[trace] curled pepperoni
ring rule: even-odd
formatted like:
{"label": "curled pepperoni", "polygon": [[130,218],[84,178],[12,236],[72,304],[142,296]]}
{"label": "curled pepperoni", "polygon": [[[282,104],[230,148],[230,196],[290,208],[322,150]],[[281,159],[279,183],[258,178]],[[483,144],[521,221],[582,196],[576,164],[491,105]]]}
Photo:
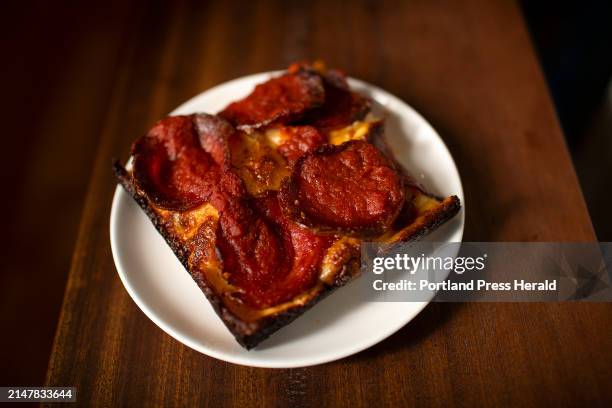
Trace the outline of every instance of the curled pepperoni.
{"label": "curled pepperoni", "polygon": [[280,209],[275,191],[252,200],[251,205],[256,215],[240,239],[228,240],[225,233],[218,237],[218,244],[223,260],[223,268],[230,274],[230,283],[242,289],[241,298],[244,302],[257,308],[269,307],[292,299],[312,286],[318,278],[321,262],[327,249],[333,241],[333,237],[318,235],[298,225],[285,217]]}
{"label": "curled pepperoni", "polygon": [[[298,225],[284,216],[280,209],[276,192],[269,192],[257,198],[243,199],[235,197],[227,197],[220,212],[220,227],[217,231],[216,244],[222,259],[224,273],[228,274],[229,282],[241,290],[233,295],[251,306],[257,308],[269,307],[292,299],[312,286],[318,278],[320,265],[326,250],[332,244],[333,236],[321,236]],[[221,202],[216,202],[214,206],[220,206]]]}
{"label": "curled pepperoni", "polygon": [[242,100],[232,103],[225,108],[219,115],[228,120],[234,125],[241,129],[248,131],[273,123],[288,123],[302,118],[305,112],[323,104],[324,98],[324,91],[321,78],[314,73],[306,70],[298,70],[269,80],[256,86],[252,93]]}
{"label": "curled pepperoni", "polygon": [[182,211],[196,207],[209,199],[216,186],[224,176],[225,169],[229,164],[228,139],[236,130],[224,119],[209,114],[195,114],[187,116],[171,116],[158,121],[147,134],[136,141],[132,147],[133,163],[133,175],[136,186],[158,207],[178,211]]}
{"label": "curled pepperoni", "polygon": [[200,145],[199,139],[191,116],[174,116],[159,120],[147,134],[136,141],[132,147],[133,163],[133,175],[136,186],[157,206],[171,210],[183,211],[198,206],[207,200],[213,187],[218,181],[221,175],[219,167],[210,155]]}
{"label": "curled pepperoni", "polygon": [[202,113],[193,115],[193,120],[198,136],[201,147],[212,156],[213,160],[219,165],[222,166],[229,163],[229,152],[228,141],[236,131],[234,127],[227,121],[219,116]]}
{"label": "curled pepperoni", "polygon": [[320,132],[315,128],[311,126],[287,126],[278,130],[283,134],[284,141],[279,145],[277,149],[285,158],[289,163],[293,163],[304,154],[322,145],[327,142],[327,137]]}
{"label": "curled pepperoni", "polygon": [[322,106],[309,112],[303,122],[320,129],[325,132],[347,126],[351,124],[355,121],[363,119],[371,109],[371,103],[369,99],[357,93],[350,90],[345,76],[342,72],[335,70],[330,70],[325,73],[323,77],[323,82],[325,94],[325,101]]}
{"label": "curled pepperoni", "polygon": [[323,232],[342,232],[355,235],[366,236],[379,234],[383,232],[393,223],[404,203],[404,191],[401,177],[395,170],[387,158],[374,146],[364,141],[351,141],[338,146],[326,145],[302,157],[294,166],[291,177],[284,181],[279,197],[284,212],[293,220]]}

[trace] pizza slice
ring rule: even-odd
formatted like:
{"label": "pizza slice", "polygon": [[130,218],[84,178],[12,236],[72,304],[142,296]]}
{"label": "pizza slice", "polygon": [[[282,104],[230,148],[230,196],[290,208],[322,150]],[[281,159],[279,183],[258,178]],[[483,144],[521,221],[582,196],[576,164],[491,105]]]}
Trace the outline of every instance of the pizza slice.
{"label": "pizza slice", "polygon": [[315,65],[294,64],[282,75],[257,86],[249,96],[233,103],[217,115],[203,113],[163,118],[132,145],[132,164],[126,168],[116,161],[114,168],[119,182],[143,209],[239,343],[248,350],[295,319],[334,290],[358,276],[360,267],[360,245],[363,240],[391,243],[418,239],[455,215],[461,206],[456,195],[441,199],[427,193],[407,177],[384,147],[384,122],[370,115],[370,100],[350,90],[343,73]]}

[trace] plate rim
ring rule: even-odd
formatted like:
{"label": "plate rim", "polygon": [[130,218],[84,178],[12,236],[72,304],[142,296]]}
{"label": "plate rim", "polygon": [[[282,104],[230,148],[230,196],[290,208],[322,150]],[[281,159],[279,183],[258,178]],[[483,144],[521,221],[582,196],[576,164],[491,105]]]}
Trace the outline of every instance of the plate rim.
{"label": "plate rim", "polygon": [[[367,349],[379,343],[397,332],[417,316],[432,301],[412,302],[406,302],[416,304],[412,313],[407,315],[397,326],[382,332],[375,336],[367,337],[368,341],[352,345],[346,345],[341,352],[332,353],[332,357],[324,353],[314,357],[304,358],[296,355],[295,362],[289,363],[284,360],[253,360],[242,356],[229,354],[191,339],[177,331],[152,311],[134,288],[125,273],[119,252],[118,243],[119,227],[117,223],[118,212],[120,208],[119,204],[122,194],[128,195],[118,183],[113,196],[109,221],[111,250],[116,270],[123,285],[132,299],[144,314],[168,335],[196,351],[219,360],[243,366],[266,368],[293,368],[304,367],[322,364],[342,359]],[[453,193],[461,198],[461,210],[456,216],[460,217],[460,224],[454,234],[458,237],[458,241],[447,242],[462,242],[465,225],[465,201],[462,180],[454,159],[443,139],[434,128],[419,112],[402,100],[389,92],[377,86],[356,78],[348,77],[349,85],[368,89],[373,92],[381,95],[398,106],[409,111],[430,130],[438,140],[448,156],[459,181],[459,191]],[[199,98],[240,82],[253,81],[282,73],[276,70],[247,75],[221,83],[199,93],[181,104],[171,111],[168,115],[182,114],[185,109]],[[248,353],[256,353],[258,350],[252,350]]]}

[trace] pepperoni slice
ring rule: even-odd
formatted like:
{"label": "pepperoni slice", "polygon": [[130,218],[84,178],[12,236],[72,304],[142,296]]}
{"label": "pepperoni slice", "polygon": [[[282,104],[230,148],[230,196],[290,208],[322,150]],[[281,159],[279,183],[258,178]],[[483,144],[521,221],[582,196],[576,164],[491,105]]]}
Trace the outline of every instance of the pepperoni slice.
{"label": "pepperoni slice", "polygon": [[395,170],[387,158],[374,146],[364,141],[351,141],[338,146],[326,145],[302,157],[294,166],[291,177],[284,181],[279,197],[284,213],[294,220],[322,232],[341,232],[353,235],[367,236],[380,234],[391,225],[402,207],[404,200],[404,191],[401,177]]}
{"label": "pepperoni slice", "polygon": [[169,210],[184,211],[195,207],[205,202],[223,177],[225,167],[229,166],[229,156],[228,139],[236,130],[224,119],[209,114],[196,114],[187,116],[171,116],[157,122],[146,135],[137,140],[132,147],[134,181],[137,186],[155,205]]}
{"label": "pepperoni slice", "polygon": [[315,127],[325,132],[348,126],[354,122],[363,119],[371,109],[371,101],[357,93],[350,90],[344,74],[336,70],[330,70],[325,73],[323,80],[325,95],[325,101],[322,106],[309,112],[303,122]]}
{"label": "pepperoni slice", "polygon": [[219,115],[228,120],[240,129],[248,131],[273,123],[278,123],[282,124],[301,119],[305,112],[323,104],[324,100],[324,90],[321,78],[316,74],[307,70],[298,70],[269,80],[256,86],[252,93],[242,100],[232,103],[225,108]]}
{"label": "pepperoni slice", "polygon": [[132,147],[133,163],[133,175],[136,186],[157,206],[170,210],[183,211],[198,206],[207,200],[213,187],[218,181],[221,174],[218,166],[213,159],[211,155],[201,148],[198,136],[191,116],[174,116],[159,120],[147,134],[135,142]]}
{"label": "pepperoni slice", "polygon": [[216,163],[221,166],[229,164],[229,152],[228,141],[236,131],[234,127],[226,120],[218,116],[202,113],[193,115],[194,124],[198,135],[200,144],[203,149],[210,154]]}
{"label": "pepperoni slice", "polygon": [[218,244],[223,260],[223,269],[229,272],[231,284],[242,289],[242,293],[238,295],[246,303],[257,308],[269,307],[292,299],[312,286],[318,278],[320,265],[326,251],[334,240],[333,236],[321,236],[291,221],[282,214],[275,191],[252,200],[251,205],[257,214],[240,239],[228,240],[225,234],[219,235]]}
{"label": "pepperoni slice", "polygon": [[322,145],[327,142],[327,137],[320,132],[315,127],[309,126],[287,126],[278,130],[283,134],[284,141],[279,145],[277,149],[291,165],[293,163],[303,155],[308,152]]}

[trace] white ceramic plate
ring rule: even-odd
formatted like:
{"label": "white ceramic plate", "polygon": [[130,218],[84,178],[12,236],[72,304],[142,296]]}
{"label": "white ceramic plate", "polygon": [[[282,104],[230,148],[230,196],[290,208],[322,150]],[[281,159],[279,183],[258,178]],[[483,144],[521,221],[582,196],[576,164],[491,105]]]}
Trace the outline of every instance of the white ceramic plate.
{"label": "white ceramic plate", "polygon": [[[292,323],[274,334],[255,349],[248,351],[239,346],[202,293],[140,208],[119,185],[113,199],[110,222],[111,247],[118,273],[129,294],[145,314],[162,329],[177,340],[202,353],[226,361],[247,366],[285,368],[315,365],[339,359],[361,351],[383,340],[398,330],[412,319],[426,306],[427,302],[386,303],[364,301],[357,285],[349,285],[337,291]],[[386,137],[397,159],[431,192],[441,196],[457,194],[465,207],[461,181],[453,159],[439,136],[427,122],[414,110],[388,92],[359,80],[350,79],[349,83],[353,89],[370,96],[375,102],[374,113],[386,117]],[[256,84],[262,82],[275,73],[262,73],[241,78],[219,85],[193,98],[174,110],[171,114],[187,114],[197,112],[218,112],[230,102],[246,96]],[[462,238],[464,222],[463,208],[456,217],[429,236],[427,240],[442,242],[459,242]]]}

